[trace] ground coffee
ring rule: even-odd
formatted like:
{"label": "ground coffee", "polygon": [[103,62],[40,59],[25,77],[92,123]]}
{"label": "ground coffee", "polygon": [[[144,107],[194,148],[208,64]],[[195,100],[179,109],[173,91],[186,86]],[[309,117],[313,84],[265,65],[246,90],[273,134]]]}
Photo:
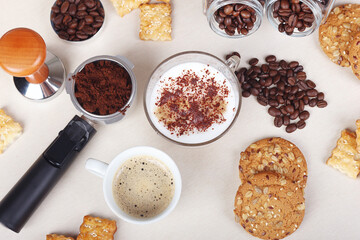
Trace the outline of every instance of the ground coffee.
{"label": "ground coffee", "polygon": [[127,110],[123,108],[129,100],[131,95],[132,87],[131,79],[129,73],[121,66],[117,63],[109,60],[101,60],[99,61],[93,62],[86,64],[82,70],[73,77],[75,84],[75,96],[80,104],[87,112],[99,115],[108,115],[119,111],[123,113]]}

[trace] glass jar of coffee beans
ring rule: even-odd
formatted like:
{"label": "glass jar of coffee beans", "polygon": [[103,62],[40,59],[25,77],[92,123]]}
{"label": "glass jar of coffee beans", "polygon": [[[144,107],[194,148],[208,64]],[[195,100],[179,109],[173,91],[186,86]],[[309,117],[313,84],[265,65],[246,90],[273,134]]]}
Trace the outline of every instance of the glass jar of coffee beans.
{"label": "glass jar of coffee beans", "polygon": [[301,37],[309,35],[315,31],[319,27],[321,23],[325,22],[327,17],[331,10],[335,1],[336,0],[267,0],[265,4],[265,8],[266,14],[268,19],[275,28],[280,32],[287,35],[294,37]]}
{"label": "glass jar of coffee beans", "polygon": [[243,37],[248,36],[253,33],[258,29],[261,24],[263,16],[263,10],[264,0],[203,0],[204,12],[206,16],[211,29],[216,33],[221,36],[229,38],[239,38]]}

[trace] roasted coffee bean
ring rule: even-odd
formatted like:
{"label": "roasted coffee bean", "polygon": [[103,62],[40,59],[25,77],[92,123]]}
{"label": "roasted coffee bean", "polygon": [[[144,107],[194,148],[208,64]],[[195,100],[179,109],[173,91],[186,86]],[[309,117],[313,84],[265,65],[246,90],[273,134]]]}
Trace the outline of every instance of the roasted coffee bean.
{"label": "roasted coffee bean", "polygon": [[325,108],[327,106],[327,102],[323,100],[321,100],[317,102],[317,107],[320,108]]}
{"label": "roasted coffee bean", "polygon": [[297,109],[301,112],[304,111],[305,105],[303,100],[299,100],[299,109]]}
{"label": "roasted coffee bean", "polygon": [[299,110],[295,110],[291,115],[290,113],[290,119],[293,120],[297,119],[299,116]]}
{"label": "roasted coffee bean", "polygon": [[248,91],[243,91],[242,94],[242,96],[246,98],[250,96],[252,94]]}
{"label": "roasted coffee bean", "polygon": [[55,13],[59,13],[60,12],[60,8],[56,5],[54,5],[51,10],[51,11]]}
{"label": "roasted coffee bean", "polygon": [[84,26],[83,30],[82,30],[85,34],[90,35],[92,35],[94,32],[94,28],[89,26]]}
{"label": "roasted coffee bean", "polygon": [[65,40],[68,40],[69,38],[69,34],[66,32],[62,31],[61,30],[58,34],[59,37]]}
{"label": "roasted coffee bean", "polygon": [[53,23],[56,25],[60,25],[62,23],[64,16],[60,14],[58,15],[54,18]]}
{"label": "roasted coffee bean", "polygon": [[292,86],[291,89],[290,93],[294,95],[299,91],[299,87],[297,86]]}
{"label": "roasted coffee bean", "polygon": [[315,107],[317,105],[318,101],[317,99],[311,99],[309,102],[309,106],[311,107]]}
{"label": "roasted coffee bean", "polygon": [[85,20],[86,25],[87,24],[91,24],[95,21],[94,20],[93,16],[88,15],[84,17],[86,18],[84,18]]}
{"label": "roasted coffee bean", "polygon": [[267,103],[271,106],[274,107],[278,107],[279,106],[279,102],[278,104],[277,100],[271,100]]}
{"label": "roasted coffee bean", "polygon": [[295,74],[296,73],[297,73],[301,71],[303,71],[303,66],[300,65],[298,66],[294,69]]}
{"label": "roasted coffee bean", "polygon": [[299,80],[297,84],[298,86],[301,90],[307,90],[308,88],[308,87],[305,81],[304,80],[300,80],[300,82]]}
{"label": "roasted coffee bean", "polygon": [[249,64],[252,66],[256,66],[254,65],[258,64],[259,60],[257,58],[253,58],[249,60]]}
{"label": "roasted coffee bean", "polygon": [[296,124],[290,124],[286,127],[286,131],[287,133],[291,133],[295,131],[296,131],[297,127]]}
{"label": "roasted coffee bean", "polygon": [[299,114],[299,118],[302,120],[306,120],[310,117],[310,113],[308,111],[304,111]]}
{"label": "roasted coffee bean", "polygon": [[287,112],[284,105],[283,105],[279,108],[280,112],[284,115],[287,115]]}
{"label": "roasted coffee bean", "polygon": [[318,93],[319,92],[315,89],[310,89],[306,91],[306,95],[310,97],[316,97]]}
{"label": "roasted coffee bean", "polygon": [[296,76],[298,80],[305,80],[306,78],[306,73],[302,71],[298,72],[297,72]]}
{"label": "roasted coffee bean", "polygon": [[290,86],[294,86],[296,84],[296,80],[295,77],[292,76],[288,78],[287,81]]}
{"label": "roasted coffee bean", "polygon": [[295,110],[293,105],[286,105],[285,108],[286,112],[290,114],[294,113],[294,109]]}
{"label": "roasted coffee bean", "polygon": [[[89,14],[89,15],[94,17],[98,16],[102,15],[100,16],[104,16],[99,13],[100,12],[98,9],[99,12],[95,11],[91,11]],[[222,23],[222,25],[223,25],[223,24]]]}
{"label": "roasted coffee bean", "polygon": [[276,117],[280,116],[281,114],[280,110],[274,107],[270,107],[268,110],[268,112],[271,116]]}
{"label": "roasted coffee bean", "polygon": [[265,60],[267,63],[272,63],[276,61],[276,56],[272,55],[270,55],[266,57]]}
{"label": "roasted coffee bean", "polygon": [[84,0],[84,4],[88,7],[86,8],[92,8],[96,6],[97,2],[96,2],[93,0]]}
{"label": "roasted coffee bean", "polygon": [[306,124],[307,123],[303,120],[301,120],[297,122],[296,125],[297,129],[301,129],[305,128]]}
{"label": "roasted coffee bean", "polygon": [[289,63],[289,67],[293,69],[297,67],[299,64],[297,61],[293,61]]}
{"label": "roasted coffee bean", "polygon": [[267,106],[268,102],[267,98],[265,96],[259,95],[257,98],[258,103],[264,106]]}
{"label": "roasted coffee bean", "polygon": [[295,110],[298,110],[299,108],[299,101],[297,100],[293,100],[292,105],[293,105]]}
{"label": "roasted coffee bean", "polygon": [[274,125],[277,127],[281,127],[283,124],[283,118],[281,117],[275,117],[274,121]]}
{"label": "roasted coffee bean", "polygon": [[260,91],[259,92],[258,88],[251,88],[250,92],[251,92],[252,95],[257,96],[259,95]]}
{"label": "roasted coffee bean", "polygon": [[85,20],[81,19],[83,20],[80,20],[80,21],[77,28],[78,30],[82,30],[86,23],[85,24]]}
{"label": "roasted coffee bean", "polygon": [[64,25],[68,25],[72,20],[72,17],[70,15],[66,14],[63,19],[63,23]]}
{"label": "roasted coffee bean", "polygon": [[85,11],[87,8],[85,4],[84,3],[80,3],[79,5],[78,3],[77,10],[80,11]]}
{"label": "roasted coffee bean", "polygon": [[308,105],[310,100],[308,96],[305,95],[303,98],[304,104],[307,105]]}
{"label": "roasted coffee bean", "polygon": [[76,37],[78,37],[80,39],[87,39],[88,37],[88,35],[81,31],[77,31],[76,33]]}
{"label": "roasted coffee bean", "polygon": [[304,97],[305,93],[304,91],[298,91],[295,95],[296,98],[298,99],[302,99]]}
{"label": "roasted coffee bean", "polygon": [[312,89],[316,87],[316,85],[313,81],[309,80],[307,80],[306,83],[308,87]]}
{"label": "roasted coffee bean", "polygon": [[61,13],[64,14],[66,13],[69,7],[70,3],[67,1],[66,1],[62,3],[60,10]]}
{"label": "roasted coffee bean", "polygon": [[283,125],[288,126],[290,124],[290,120],[289,116],[285,115],[283,118]]}
{"label": "roasted coffee bean", "polygon": [[321,93],[318,93],[317,98],[319,100],[324,100],[325,96],[323,92],[319,92]]}
{"label": "roasted coffee bean", "polygon": [[73,3],[71,4],[70,4],[68,12],[70,14],[68,15],[75,16],[77,9],[76,5]]}
{"label": "roasted coffee bean", "polygon": [[76,31],[76,30],[72,28],[68,28],[67,31],[68,34],[71,35],[75,35]]}

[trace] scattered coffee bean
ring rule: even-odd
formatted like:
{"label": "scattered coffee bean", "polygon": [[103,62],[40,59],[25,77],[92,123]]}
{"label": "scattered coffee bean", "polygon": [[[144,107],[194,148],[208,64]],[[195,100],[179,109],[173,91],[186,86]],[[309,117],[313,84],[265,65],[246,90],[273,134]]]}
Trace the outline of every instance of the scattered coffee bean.
{"label": "scattered coffee bean", "polygon": [[315,21],[315,17],[309,7],[304,3],[297,0],[279,0],[274,3],[273,12],[273,17],[280,21],[278,28],[279,32],[284,32],[288,35],[292,35],[296,28],[300,32],[304,31],[308,28],[312,26],[313,22]]}
{"label": "scattered coffee bean", "polygon": [[291,133],[295,131],[297,129],[297,125],[292,123],[293,124],[289,124],[286,128],[287,129],[285,129],[287,133]]}
{"label": "scattered coffee bean", "polygon": [[281,127],[283,124],[283,118],[281,117],[275,117],[274,121],[274,125],[277,127]]}
{"label": "scattered coffee bean", "polygon": [[70,41],[82,41],[88,39],[97,33],[103,24],[104,20],[104,10],[99,0],[57,0],[53,6],[51,10],[51,22],[54,29],[60,38]]}
{"label": "scattered coffee bean", "polygon": [[303,120],[301,120],[297,122],[296,125],[297,129],[301,129],[305,128],[306,124],[307,123]]}
{"label": "scattered coffee bean", "polygon": [[242,4],[228,4],[218,9],[214,14],[215,21],[219,24],[219,28],[224,31],[227,35],[232,36],[236,34],[247,35],[253,28],[256,21],[256,13],[254,9],[246,5]]}
{"label": "scattered coffee bean", "polygon": [[[259,60],[255,58],[250,59],[248,63],[252,66],[248,68],[242,68],[235,73],[243,89],[242,96],[245,97],[252,95],[256,96],[258,103],[264,106],[269,106],[268,113],[274,117],[274,125],[277,127],[286,126],[286,132],[292,132],[298,129],[303,129],[306,125],[305,121],[310,117],[310,113],[304,109],[306,105],[313,107],[323,108],[327,106],[324,93],[316,91],[316,84],[312,81],[306,79],[306,74],[303,67],[296,61],[288,62],[284,60],[277,61],[276,56],[270,55],[265,58],[266,64],[259,64]],[[233,53],[227,56],[231,56],[235,53]]]}

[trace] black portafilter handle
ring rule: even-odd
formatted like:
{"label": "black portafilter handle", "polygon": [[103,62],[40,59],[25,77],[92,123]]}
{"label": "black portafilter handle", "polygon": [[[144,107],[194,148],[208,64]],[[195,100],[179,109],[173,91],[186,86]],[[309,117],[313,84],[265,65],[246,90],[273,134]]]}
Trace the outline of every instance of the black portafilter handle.
{"label": "black portafilter handle", "polygon": [[52,143],[23,176],[3,199],[0,203],[0,222],[13,231],[18,233],[22,228],[33,213],[51,190],[73,161],[75,157],[97,131],[85,120],[76,115],[59,134],[57,138]]}

